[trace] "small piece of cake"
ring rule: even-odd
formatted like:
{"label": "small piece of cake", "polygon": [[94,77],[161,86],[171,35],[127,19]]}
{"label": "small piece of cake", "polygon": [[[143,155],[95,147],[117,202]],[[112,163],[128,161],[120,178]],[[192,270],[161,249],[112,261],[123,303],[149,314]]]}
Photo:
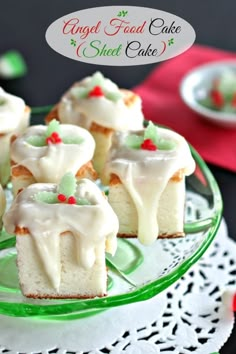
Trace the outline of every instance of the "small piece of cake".
{"label": "small piece of cake", "polygon": [[46,118],[47,124],[52,118],[57,118],[60,122],[73,124],[81,126],[89,130],[95,139],[96,145],[94,160],[94,166],[98,173],[100,174],[104,166],[109,148],[110,148],[112,136],[115,131],[119,131],[138,130],[143,128],[143,117],[141,99],[138,95],[129,90],[119,89],[117,85],[110,80],[105,78],[100,72],[96,72],[94,75],[74,84],[64,95],[59,103]]}
{"label": "small piece of cake", "polygon": [[10,141],[12,134],[15,134],[23,132],[29,124],[30,113],[30,109],[21,98],[7,93],[0,87],[0,152],[0,184],[5,186],[9,180],[10,174],[10,162],[9,153]]}
{"label": "small piece of cake", "polygon": [[11,158],[12,162],[11,177],[13,187],[13,191],[15,195],[23,188],[31,184],[38,182],[43,182],[58,183],[64,174],[71,171],[78,179],[87,178],[94,180],[98,177],[94,169],[91,161],[94,153],[95,143],[91,134],[86,130],[80,127],[67,124],[60,124],[54,119],[48,126],[39,125],[30,127],[21,135],[12,142],[11,147]]}
{"label": "small piece of cake", "polygon": [[3,219],[5,228],[9,233],[16,234],[17,262],[20,286],[25,296],[35,298],[91,298],[97,296],[101,297],[107,295],[107,272],[105,258],[105,251],[114,255],[117,245],[116,235],[118,230],[118,218],[108,203],[106,198],[95,183],[87,179],[83,179],[77,182],[72,174],[68,172],[62,179],[59,185],[37,183],[26,188],[18,194],[9,210],[5,214]]}
{"label": "small piece of cake", "polygon": [[117,133],[114,137],[109,158],[106,164],[104,179],[109,179],[109,201],[113,209],[117,214],[120,224],[118,237],[138,237],[141,243],[148,245],[152,243],[158,237],[179,237],[184,235],[183,227],[184,223],[185,187],[185,176],[194,172],[195,164],[188,145],[184,138],[178,134],[170,130],[156,127],[150,122],[148,128],[135,134],[131,134]]}
{"label": "small piece of cake", "polygon": [[6,198],[2,187],[0,183],[0,231],[2,228],[2,217],[5,211],[6,205]]}

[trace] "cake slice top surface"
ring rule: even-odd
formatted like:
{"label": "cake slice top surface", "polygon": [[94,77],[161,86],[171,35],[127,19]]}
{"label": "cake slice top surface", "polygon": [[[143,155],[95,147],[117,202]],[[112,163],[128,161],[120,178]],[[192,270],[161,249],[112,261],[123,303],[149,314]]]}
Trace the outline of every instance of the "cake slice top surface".
{"label": "cake slice top surface", "polygon": [[142,111],[142,105],[141,98],[136,94],[128,90],[119,89],[118,86],[109,79],[105,78],[100,72],[96,72],[96,73],[74,84],[64,95],[58,105],[58,112],[60,120],[65,123],[69,123],[78,124],[87,128],[88,130],[93,122],[105,127],[122,131],[142,129],[144,117]]}
{"label": "cake slice top surface", "polygon": [[14,162],[14,163],[22,165],[28,169],[38,182],[59,182],[62,177],[65,173],[70,171],[75,175],[78,170],[85,164],[91,160],[93,156],[95,147],[95,142],[92,136],[87,130],[80,127],[68,124],[55,124],[56,121],[52,121],[48,127],[43,125],[31,126],[24,133],[14,140],[11,146],[11,158]]}

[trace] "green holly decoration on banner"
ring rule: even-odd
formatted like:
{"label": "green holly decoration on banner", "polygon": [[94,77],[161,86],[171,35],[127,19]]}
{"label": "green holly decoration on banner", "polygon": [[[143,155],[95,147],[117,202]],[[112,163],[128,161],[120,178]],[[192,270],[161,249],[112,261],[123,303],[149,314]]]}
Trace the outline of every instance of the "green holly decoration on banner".
{"label": "green holly decoration on banner", "polygon": [[125,17],[128,13],[128,11],[120,10],[122,11],[118,11],[120,12],[116,15],[119,17]]}
{"label": "green holly decoration on banner", "polygon": [[72,39],[71,38],[70,43],[71,45],[75,47],[76,45],[76,40]]}

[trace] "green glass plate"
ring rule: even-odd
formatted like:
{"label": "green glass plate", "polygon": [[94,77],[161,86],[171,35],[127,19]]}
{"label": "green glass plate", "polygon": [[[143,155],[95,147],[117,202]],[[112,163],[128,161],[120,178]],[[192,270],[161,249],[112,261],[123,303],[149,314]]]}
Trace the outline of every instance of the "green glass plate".
{"label": "green glass plate", "polygon": [[[101,298],[74,300],[41,300],[27,299],[21,294],[18,283],[16,263],[15,238],[2,232],[0,239],[0,314],[23,317],[33,317],[45,319],[64,320],[79,318],[94,314],[106,309],[148,299],[163,291],[176,281],[201,257],[213,240],[219,227],[222,214],[222,198],[217,184],[208,167],[196,151],[191,148],[197,167],[195,173],[186,179],[186,206],[185,227],[186,237],[177,239],[160,239],[150,246],[143,246],[136,240],[128,240],[118,239],[118,250],[114,258],[107,255],[108,277],[108,296]],[[33,124],[43,123],[43,114],[47,113],[50,107],[39,107],[33,109]]]}

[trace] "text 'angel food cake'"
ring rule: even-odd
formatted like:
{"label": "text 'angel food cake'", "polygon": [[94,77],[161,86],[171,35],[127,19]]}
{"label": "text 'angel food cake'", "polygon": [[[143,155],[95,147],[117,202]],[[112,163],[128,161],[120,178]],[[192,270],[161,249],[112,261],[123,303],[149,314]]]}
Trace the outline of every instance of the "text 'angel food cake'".
{"label": "text 'angel food cake'", "polygon": [[95,143],[91,134],[86,129],[68,124],[60,124],[57,120],[52,120],[48,127],[41,125],[29,127],[26,132],[14,140],[11,145],[11,155],[12,167],[11,172],[14,195],[23,188],[33,183],[40,182],[58,183],[65,173],[71,172],[75,175],[77,179],[84,178],[88,178],[94,180],[98,177],[94,169],[91,161],[94,153]]}
{"label": "text 'angel food cake'", "polygon": [[184,221],[185,187],[185,176],[194,172],[195,164],[188,145],[184,138],[173,131],[155,126],[150,122],[147,128],[134,134],[130,133],[117,133],[113,138],[113,143],[110,151],[110,155],[105,168],[105,178],[109,180],[109,201],[119,220],[120,226],[118,235],[122,237],[134,237],[138,236],[140,242],[147,245],[152,243],[158,237],[178,237],[184,235],[183,227]]}
{"label": "text 'angel food cake'", "polygon": [[103,169],[107,154],[111,144],[111,139],[114,131],[119,131],[138,130],[143,128],[143,117],[141,99],[138,95],[129,90],[123,89],[119,89],[117,85],[110,80],[104,77],[100,72],[96,72],[93,76],[86,78],[79,82],[74,84],[64,95],[59,103],[46,118],[47,124],[52,118],[57,118],[63,123],[68,123],[81,126],[89,130],[95,139],[96,145],[94,160],[94,166],[99,174]]}
{"label": "text 'angel food cake'", "polygon": [[10,209],[4,215],[4,225],[8,233],[16,234],[17,262],[20,286],[24,295],[28,297],[39,298],[91,298],[97,296],[101,297],[107,294],[107,272],[105,260],[105,251],[114,255],[117,246],[118,218],[108,203],[106,198],[95,183],[87,179],[83,179],[77,182],[72,174],[68,172],[62,179],[59,185],[53,184],[43,184],[39,183],[29,186],[17,195]]}
{"label": "text 'angel food cake'", "polygon": [[21,98],[7,93],[0,87],[0,183],[4,186],[6,185],[9,179],[10,175],[10,164],[9,151],[10,141],[12,134],[22,133],[29,124],[30,113],[30,109]]}

